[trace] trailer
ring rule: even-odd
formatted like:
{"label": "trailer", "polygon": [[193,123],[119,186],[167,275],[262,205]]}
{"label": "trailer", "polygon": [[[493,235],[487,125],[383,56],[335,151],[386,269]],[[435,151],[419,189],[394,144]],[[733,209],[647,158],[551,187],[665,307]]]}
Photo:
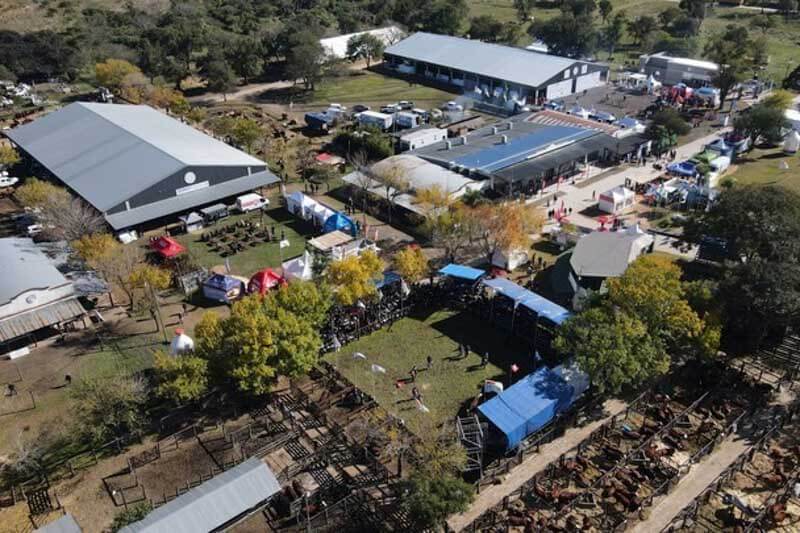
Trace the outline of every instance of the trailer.
{"label": "trailer", "polygon": [[359,124],[364,125],[376,126],[382,130],[386,130],[392,127],[393,121],[393,116],[387,114],[371,111],[365,111],[356,115],[356,119]]}
{"label": "trailer", "polygon": [[442,141],[446,140],[448,136],[446,129],[434,128],[425,128],[403,134],[399,139],[399,146],[401,151],[413,150]]}
{"label": "trailer", "polygon": [[401,128],[411,129],[419,126],[421,122],[419,115],[411,112],[400,112],[395,115],[395,121],[397,126]]}

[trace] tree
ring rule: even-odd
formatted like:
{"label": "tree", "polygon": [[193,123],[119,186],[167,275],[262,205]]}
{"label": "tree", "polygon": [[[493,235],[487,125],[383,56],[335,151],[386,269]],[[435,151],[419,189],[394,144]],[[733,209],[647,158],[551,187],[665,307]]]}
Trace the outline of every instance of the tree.
{"label": "tree", "polygon": [[456,35],[461,31],[465,16],[469,10],[465,0],[434,0],[426,2],[415,17],[412,26],[422,31],[434,32],[449,35]]}
{"label": "tree", "polygon": [[419,282],[426,277],[430,269],[428,260],[420,247],[416,246],[407,246],[395,254],[394,258],[394,267],[403,279],[412,284]]}
{"label": "tree", "polygon": [[322,62],[324,55],[324,51],[319,42],[319,37],[308,31],[303,31],[296,34],[292,37],[290,47],[286,55],[286,61],[287,65],[286,72],[290,79],[296,80],[301,78],[306,90],[314,90],[316,82],[320,79],[322,71]]}
{"label": "tree", "polygon": [[659,21],[663,27],[668,28],[671,24],[685,14],[679,7],[674,6],[670,6],[660,12],[658,16]]}
{"label": "tree", "polygon": [[790,90],[800,90],[800,65],[791,71],[782,82],[782,88]]}
{"label": "tree", "polygon": [[785,18],[788,19],[792,13],[798,11],[798,0],[779,0],[779,7]]}
{"label": "tree", "polygon": [[553,345],[560,353],[574,356],[580,368],[590,376],[592,384],[600,394],[617,394],[627,387],[636,387],[651,378],[664,373],[668,370],[670,362],[669,356],[658,338],[649,334],[646,324],[625,312],[611,307],[602,306],[589,308],[568,319],[559,329]]}
{"label": "tree", "polygon": [[222,92],[224,101],[227,101],[227,93],[231,91],[236,85],[237,79],[234,71],[229,62],[220,57],[209,61],[203,65],[201,72],[206,79],[208,89],[215,92]]}
{"label": "tree", "polygon": [[155,362],[154,366],[157,381],[156,392],[159,396],[178,404],[182,404],[200,398],[207,389],[208,385],[208,361],[193,354],[181,354],[172,356],[160,351],[155,354]]}
{"label": "tree", "polygon": [[608,301],[616,309],[621,310],[645,324],[648,334],[657,339],[659,344],[671,354],[686,354],[702,357],[709,357],[715,354],[718,346],[707,346],[709,337],[704,335],[706,325],[689,304],[685,296],[684,287],[681,281],[682,271],[669,258],[656,255],[645,255],[633,262],[621,277],[607,280],[608,290]]}
{"label": "tree", "polygon": [[134,74],[141,74],[141,70],[136,66],[125,60],[112,58],[95,65],[95,76],[97,83],[101,86],[107,87],[112,90],[119,90],[127,76]]}
{"label": "tree", "polygon": [[504,25],[502,22],[490,15],[480,15],[480,16],[472,18],[470,22],[469,33],[470,38],[488,42],[496,42],[500,37],[504,30]]}
{"label": "tree", "polygon": [[17,75],[5,65],[0,63],[0,80],[4,80],[12,82],[12,83],[17,81]]}
{"label": "tree", "polygon": [[529,20],[531,12],[535,4],[535,0],[514,0],[513,4],[516,11],[519,19],[524,22]]}
{"label": "tree", "polygon": [[740,26],[728,25],[725,31],[714,35],[708,40],[704,50],[704,55],[710,60],[718,64],[719,68],[713,80],[714,85],[720,90],[720,108],[721,110],[728,95],[733,88],[744,79],[749,67],[752,63],[750,58],[751,44],[746,28]]}
{"label": "tree", "polygon": [[365,252],[359,256],[353,256],[337,261],[332,261],[327,270],[327,279],[333,288],[337,301],[343,305],[353,305],[362,300],[373,298],[378,293],[374,283],[381,278],[383,271],[383,264],[376,254],[370,250]]}
{"label": "tree", "polygon": [[127,246],[117,244],[112,253],[99,256],[89,262],[90,266],[98,271],[108,283],[120,290],[125,294],[128,300],[131,311],[136,303],[134,293],[135,288],[131,280],[132,275],[140,265],[143,259],[141,251],[137,247]]}
{"label": "tree", "polygon": [[451,514],[466,511],[474,498],[474,488],[469,484],[451,474],[440,476],[431,476],[416,474],[404,483],[405,496],[402,502],[413,522],[414,530],[419,531],[440,528],[444,520]]}
{"label": "tree", "polygon": [[32,209],[40,209],[52,203],[66,201],[70,199],[69,193],[63,188],[57,186],[50,182],[41,180],[34,178],[28,178],[15,190],[14,195],[17,201],[24,207]]}
{"label": "tree", "polygon": [[506,253],[519,250],[527,250],[530,246],[531,241],[530,236],[541,229],[543,221],[535,210],[524,204],[516,202],[501,204],[484,204],[472,209],[467,210],[468,216],[475,222],[477,227],[481,228],[477,236],[482,249],[486,256],[487,262],[491,263],[494,252]]}
{"label": "tree", "polygon": [[100,213],[81,199],[57,194],[51,202],[42,207],[36,215],[37,220],[44,227],[43,232],[53,238],[70,242],[80,238],[83,236],[105,231],[106,227],[106,222]]}
{"label": "tree", "polygon": [[126,526],[142,520],[153,510],[153,508],[149,501],[147,501],[134,504],[116,514],[110,527],[112,532],[112,533],[116,533]]}
{"label": "tree", "polygon": [[80,236],[81,238],[71,242],[71,247],[83,261],[90,265],[95,264],[112,254],[118,249],[119,243],[111,234],[103,232]]}
{"label": "tree", "polygon": [[687,134],[691,128],[675,109],[668,108],[660,111],[655,114],[645,133],[647,137],[654,141],[654,148],[656,152],[660,154],[665,152],[677,144],[677,140],[678,136]]}
{"label": "tree", "polygon": [[383,53],[384,45],[382,40],[373,34],[367,33],[363,33],[351,37],[348,41],[346,55],[350,61],[354,61],[362,59],[366,61],[367,68],[369,68],[371,63],[375,58],[379,58]]}
{"label": "tree", "polygon": [[628,31],[634,40],[635,44],[640,45],[648,38],[648,36],[658,28],[658,22],[654,17],[647,15],[642,15],[628,22]]}
{"label": "tree", "polygon": [[241,117],[234,120],[229,134],[234,143],[243,147],[248,152],[252,152],[254,148],[254,144],[262,137],[264,133],[259,124],[255,120],[247,118]]}
{"label": "tree", "polygon": [[261,42],[249,37],[244,37],[236,40],[232,48],[233,52],[228,55],[229,61],[234,72],[243,79],[244,83],[249,83],[250,80],[258,76],[262,72],[264,64]]}
{"label": "tree", "polygon": [[707,9],[707,0],[681,0],[678,6],[682,9],[692,18],[702,21],[706,17]]}
{"label": "tree", "polygon": [[597,5],[600,12],[603,23],[604,25],[611,14],[613,10],[613,3],[609,0],[600,0]]}
{"label": "tree", "polygon": [[0,169],[8,168],[13,166],[20,162],[21,158],[17,150],[11,146],[3,144],[4,145],[0,145]]}
{"label": "tree", "polygon": [[773,144],[780,142],[782,135],[781,130],[787,123],[785,118],[783,109],[767,106],[764,102],[753,106],[742,113],[735,119],[734,124],[735,131],[750,138],[752,145],[755,145],[760,138],[768,143]]}
{"label": "tree", "polygon": [[776,27],[776,23],[773,17],[767,14],[761,14],[755,16],[751,18],[750,25],[753,28],[760,30],[762,34],[766,35],[765,34]]}
{"label": "tree", "polygon": [[593,19],[590,15],[575,16],[571,13],[563,13],[553,18],[543,21],[537,21],[532,24],[528,31],[530,35],[543,41],[552,53],[572,57],[579,57],[591,54],[597,47],[598,33],[595,27]]}
{"label": "tree", "polygon": [[384,191],[385,198],[388,205],[388,223],[392,224],[392,216],[396,200],[399,196],[408,193],[411,188],[411,184],[405,176],[405,169],[396,162],[392,162],[387,160],[375,165],[370,173],[372,179],[380,184]]}
{"label": "tree", "polygon": [[603,44],[608,48],[609,55],[613,55],[624,34],[625,28],[627,24],[627,16],[623,13],[617,13],[608,25],[603,29],[602,38]]}
{"label": "tree", "polygon": [[769,108],[777,109],[783,111],[791,107],[793,102],[794,96],[791,92],[781,89],[777,89],[772,92],[761,101],[761,104]]}
{"label": "tree", "polygon": [[144,405],[147,399],[147,390],[144,382],[136,377],[115,376],[108,379],[89,379],[80,381],[71,388],[72,403],[75,415],[85,436],[95,445],[101,445],[114,438],[126,436],[142,430],[146,423]]}
{"label": "tree", "polygon": [[268,293],[266,305],[280,307],[291,312],[300,319],[310,324],[316,329],[320,328],[327,319],[328,312],[333,303],[330,288],[324,283],[300,282],[294,282],[290,285]]}

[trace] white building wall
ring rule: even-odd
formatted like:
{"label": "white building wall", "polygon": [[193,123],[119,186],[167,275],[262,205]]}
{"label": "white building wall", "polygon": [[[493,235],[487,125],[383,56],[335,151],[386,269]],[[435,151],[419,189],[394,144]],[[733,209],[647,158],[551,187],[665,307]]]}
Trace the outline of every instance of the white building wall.
{"label": "white building wall", "polygon": [[75,294],[73,285],[70,283],[61,286],[48,289],[32,289],[20,294],[4,305],[0,306],[0,319],[2,319],[46,305],[69,297]]}

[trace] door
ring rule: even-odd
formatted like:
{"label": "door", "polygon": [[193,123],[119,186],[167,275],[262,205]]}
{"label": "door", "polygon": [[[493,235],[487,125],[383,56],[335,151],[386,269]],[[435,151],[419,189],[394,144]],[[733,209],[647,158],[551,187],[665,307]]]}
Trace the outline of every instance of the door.
{"label": "door", "polygon": [[578,92],[603,85],[601,78],[601,71],[596,72],[580,76],[577,78],[576,87],[576,92]]}
{"label": "door", "polygon": [[570,95],[572,87],[573,79],[569,79],[552,84],[547,87],[546,97],[550,100]]}

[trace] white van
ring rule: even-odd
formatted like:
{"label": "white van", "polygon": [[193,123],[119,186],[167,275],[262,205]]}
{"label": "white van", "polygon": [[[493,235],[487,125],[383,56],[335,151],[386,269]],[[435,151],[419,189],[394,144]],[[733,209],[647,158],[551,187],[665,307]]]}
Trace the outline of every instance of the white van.
{"label": "white van", "polygon": [[237,197],[236,202],[236,209],[242,212],[247,212],[265,207],[269,205],[269,200],[256,193],[250,193]]}

